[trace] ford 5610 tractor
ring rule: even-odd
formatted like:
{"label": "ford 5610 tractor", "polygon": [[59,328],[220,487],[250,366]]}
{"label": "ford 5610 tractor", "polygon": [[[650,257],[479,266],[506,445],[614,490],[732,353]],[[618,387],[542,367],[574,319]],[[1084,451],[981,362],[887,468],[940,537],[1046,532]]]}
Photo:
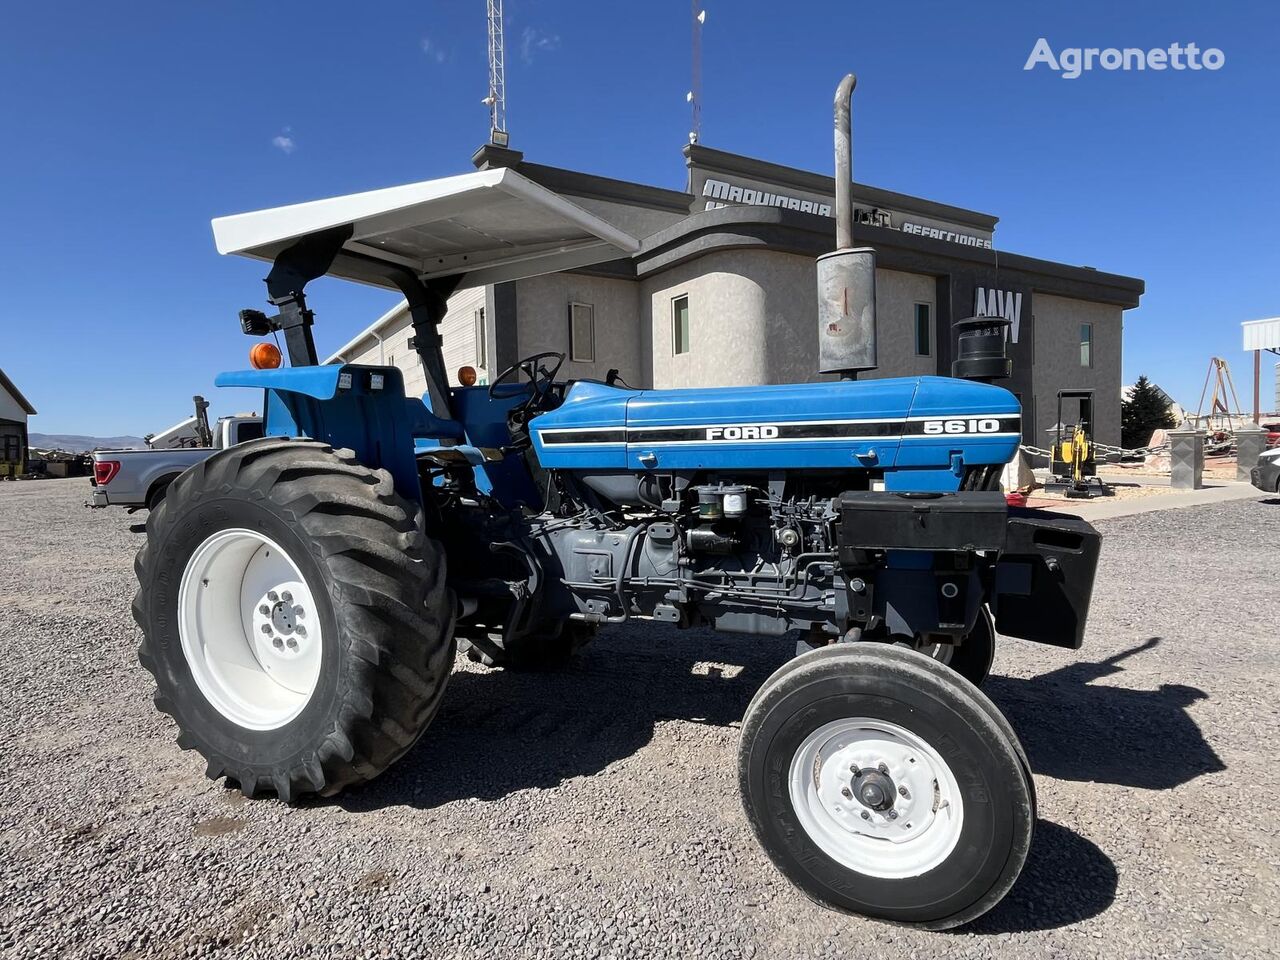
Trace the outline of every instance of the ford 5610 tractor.
{"label": "ford 5610 tractor", "polygon": [[[771,676],[751,701],[742,723],[738,771],[745,816],[776,867],[813,899],[838,909],[939,929],[982,915],[1012,887],[1026,858],[1036,817],[1032,772],[1010,724],[978,688],[990,666],[996,633],[1072,648],[1081,645],[1100,538],[1080,519],[1008,509],[997,480],[1021,442],[1020,403],[994,380],[1009,376],[1003,320],[960,321],[953,377],[856,379],[875,365],[874,252],[852,247],[847,78],[837,101],[837,250],[819,259],[817,332],[824,382],[701,389],[629,389],[616,382],[557,379],[564,355],[545,352],[516,361],[486,386],[449,387],[438,326],[454,290],[624,258],[639,249],[635,238],[508,168],[215,219],[217,249],[271,262],[267,284],[272,313],[242,311],[244,333],[283,336],[290,366],[269,346],[256,344],[257,368],[218,376],[219,386],[263,389],[267,437],[218,452],[181,475],[148,522],[134,611],[144,635],[139,659],[157,680],[156,705],[176,720],[179,745],[202,753],[210,778],[226,777],[248,796],[328,796],[374,779],[423,736],[440,704],[458,647],[496,668],[555,664],[609,626],[630,623],[633,639],[655,624],[797,639],[797,656]],[[396,366],[318,365],[303,287],[324,274],[403,292],[429,390],[408,398]]]}

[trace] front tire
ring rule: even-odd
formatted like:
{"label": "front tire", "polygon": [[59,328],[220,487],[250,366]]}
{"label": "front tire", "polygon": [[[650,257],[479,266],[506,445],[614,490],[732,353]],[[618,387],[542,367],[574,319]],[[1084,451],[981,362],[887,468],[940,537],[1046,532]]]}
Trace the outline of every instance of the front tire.
{"label": "front tire", "polygon": [[978,690],[923,654],[891,645],[838,644],[805,654],[780,668],[757,693],[744,718],[739,751],[739,778],[746,815],[757,837],[774,864],[811,899],[833,908],[931,929],[947,929],[977,918],[999,902],[1016,881],[1029,849],[1035,818],[1034,787],[1021,748],[1006,721]]}
{"label": "front tire", "polygon": [[265,438],[222,451],[182,475],[148,519],[147,541],[134,562],[140,586],[132,608],[144,636],[138,659],[156,680],[155,705],[178,723],[178,744],[205,756],[209,778],[235,780],[247,797],[271,790],[287,802],[310,793],[329,795],[377,776],[412,746],[437,711],[453,659],[452,610],[440,546],[423,536],[419,507],[396,494],[389,473],[364,467],[350,454],[318,442]]}

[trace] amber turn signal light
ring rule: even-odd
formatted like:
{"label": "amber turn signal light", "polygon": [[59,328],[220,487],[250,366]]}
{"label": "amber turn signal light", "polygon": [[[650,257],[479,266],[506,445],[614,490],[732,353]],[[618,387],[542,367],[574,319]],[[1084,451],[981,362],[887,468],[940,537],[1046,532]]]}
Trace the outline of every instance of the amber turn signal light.
{"label": "amber turn signal light", "polygon": [[468,365],[460,367],[457,373],[458,380],[461,385],[465,387],[469,387],[475,385],[477,378],[477,370],[473,367]]}
{"label": "amber turn signal light", "polygon": [[272,369],[280,367],[282,362],[281,352],[277,346],[268,342],[260,342],[253,345],[250,351],[249,358],[251,366],[256,369]]}

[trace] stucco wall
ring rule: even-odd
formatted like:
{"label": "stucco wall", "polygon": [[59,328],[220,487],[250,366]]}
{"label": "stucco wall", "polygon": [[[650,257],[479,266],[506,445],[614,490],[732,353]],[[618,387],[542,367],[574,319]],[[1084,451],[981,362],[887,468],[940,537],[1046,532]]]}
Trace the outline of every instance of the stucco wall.
{"label": "stucco wall", "polygon": [[603,379],[611,368],[617,368],[624,379],[633,386],[647,385],[649,381],[643,360],[638,283],[631,281],[566,273],[535,277],[516,282],[516,311],[518,330],[518,356],[525,356],[548,350],[569,352],[569,304],[576,301],[594,306],[595,330],[595,362],[577,362],[567,358],[560,374],[562,379],[590,378]]}
{"label": "stucco wall", "polygon": [[[1035,292],[1033,302],[1035,321],[1035,356],[1034,373],[1036,446],[1045,446],[1046,430],[1056,422],[1057,392],[1063,389],[1094,389],[1095,437],[1099,442],[1118,445],[1120,441],[1120,404],[1123,312],[1120,307],[1069,299]],[[1093,323],[1093,367],[1082,367],[1080,361],[1080,323]]]}
{"label": "stucco wall", "polygon": [[[648,311],[646,321],[655,387],[682,387],[819,381],[818,364],[816,276],[812,258],[759,250],[737,250],[709,254],[643,281],[641,298]],[[870,376],[883,377],[935,373],[935,357],[915,357],[914,304],[923,301],[936,310],[934,277],[881,269],[877,271],[877,321],[879,328],[879,369]],[[690,305],[690,352],[674,355],[672,337],[672,300],[687,294]]]}
{"label": "stucco wall", "polygon": [[915,328],[915,307],[917,303],[929,304],[931,320],[936,320],[936,279],[932,276],[881,269],[876,270],[877,338],[878,369],[864,376],[868,379],[907,376],[932,375],[937,373],[937,347],[932,329],[928,356],[916,355]]}

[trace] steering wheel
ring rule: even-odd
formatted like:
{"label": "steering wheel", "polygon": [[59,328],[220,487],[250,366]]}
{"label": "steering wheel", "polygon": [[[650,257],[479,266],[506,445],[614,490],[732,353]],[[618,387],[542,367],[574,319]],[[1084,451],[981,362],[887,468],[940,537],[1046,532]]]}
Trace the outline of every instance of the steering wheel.
{"label": "steering wheel", "polygon": [[[510,399],[529,392],[529,398],[520,408],[526,410],[535,409],[541,405],[566,357],[563,352],[545,351],[519,360],[500,373],[490,384],[488,394],[491,399]],[[528,377],[529,383],[523,384],[514,379],[521,371]],[[551,358],[555,359],[554,366],[548,371],[542,362]]]}

